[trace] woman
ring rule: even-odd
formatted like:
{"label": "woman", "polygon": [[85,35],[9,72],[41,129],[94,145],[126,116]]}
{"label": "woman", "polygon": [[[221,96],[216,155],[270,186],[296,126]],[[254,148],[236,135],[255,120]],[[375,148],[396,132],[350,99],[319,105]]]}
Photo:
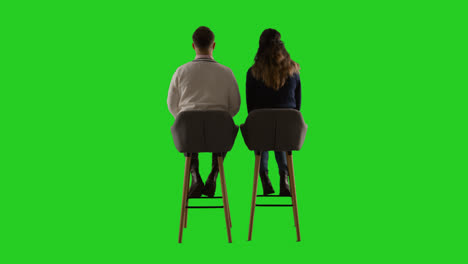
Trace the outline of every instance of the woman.
{"label": "woman", "polygon": [[[273,29],[265,29],[260,37],[259,48],[255,57],[254,64],[247,72],[246,92],[246,96],[248,112],[258,109],[265,108],[293,108],[300,111],[301,99],[301,87],[299,75],[299,65],[291,59],[289,54],[286,50],[284,44],[281,40],[281,36],[279,32]],[[280,178],[280,195],[290,196],[290,189],[288,181],[288,171],[285,152],[275,152],[275,157],[278,165]],[[260,173],[264,195],[274,193],[268,174],[268,151],[261,154]]]}

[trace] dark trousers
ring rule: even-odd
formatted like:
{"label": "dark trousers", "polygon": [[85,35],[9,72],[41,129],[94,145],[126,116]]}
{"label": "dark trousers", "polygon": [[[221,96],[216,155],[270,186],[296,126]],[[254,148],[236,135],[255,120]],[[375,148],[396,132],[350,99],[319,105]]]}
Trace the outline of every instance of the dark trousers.
{"label": "dark trousers", "polygon": [[[191,164],[195,165],[196,163],[197,167],[199,163],[198,160],[198,153],[191,153]],[[214,154],[216,153],[212,153],[212,168],[216,166],[217,168],[218,164],[217,155]],[[225,158],[226,154],[227,153],[223,153],[223,158]]]}
{"label": "dark trousers", "polygon": [[[286,157],[286,152],[279,152],[275,151],[275,156],[278,167],[280,171],[288,171]],[[265,151],[261,153],[260,172],[263,172],[268,171],[268,160],[269,154],[268,156],[268,151]]]}

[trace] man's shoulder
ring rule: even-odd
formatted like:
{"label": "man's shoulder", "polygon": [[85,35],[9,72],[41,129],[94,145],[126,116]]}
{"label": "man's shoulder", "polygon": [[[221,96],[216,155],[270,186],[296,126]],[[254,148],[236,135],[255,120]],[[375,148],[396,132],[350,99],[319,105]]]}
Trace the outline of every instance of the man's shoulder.
{"label": "man's shoulder", "polygon": [[194,62],[193,61],[189,61],[189,62],[183,64],[178,67],[176,71],[180,71],[185,69],[188,68],[194,64]]}
{"label": "man's shoulder", "polygon": [[191,71],[192,66],[194,65],[193,61],[189,61],[189,62],[183,64],[178,67],[175,72],[174,75],[181,76],[185,75],[186,73]]}
{"label": "man's shoulder", "polygon": [[227,72],[232,73],[232,70],[228,67],[220,63],[217,63],[218,67],[226,71]]}
{"label": "man's shoulder", "polygon": [[216,61],[202,62],[193,61],[188,63],[206,63],[206,65],[211,67],[212,68],[218,69],[222,71],[229,72],[227,73],[232,73],[232,70],[228,67]]}

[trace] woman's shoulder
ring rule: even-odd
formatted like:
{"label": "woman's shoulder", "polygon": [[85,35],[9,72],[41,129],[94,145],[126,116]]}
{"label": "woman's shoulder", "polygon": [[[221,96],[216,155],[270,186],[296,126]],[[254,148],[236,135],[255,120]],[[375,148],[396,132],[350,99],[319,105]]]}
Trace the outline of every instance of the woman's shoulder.
{"label": "woman's shoulder", "polygon": [[292,78],[297,79],[295,80],[300,80],[300,76],[299,72],[294,72],[292,76]]}
{"label": "woman's shoulder", "polygon": [[253,74],[253,70],[251,69],[254,67],[250,67],[247,71],[247,78],[251,79],[255,79],[256,80]]}

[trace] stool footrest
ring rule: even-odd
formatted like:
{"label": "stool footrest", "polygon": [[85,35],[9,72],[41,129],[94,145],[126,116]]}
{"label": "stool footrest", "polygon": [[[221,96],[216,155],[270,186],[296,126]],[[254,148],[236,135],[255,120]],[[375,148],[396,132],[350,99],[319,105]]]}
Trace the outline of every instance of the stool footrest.
{"label": "stool footrest", "polygon": [[223,197],[221,196],[216,196],[212,197],[189,197],[186,199],[219,199]]}
{"label": "stool footrest", "polygon": [[222,206],[186,206],[186,208],[225,208]]}
{"label": "stool footrest", "polygon": [[257,197],[291,197],[291,195],[257,195]]}
{"label": "stool footrest", "polygon": [[294,205],[290,204],[256,204],[256,206],[271,207],[290,207]]}

